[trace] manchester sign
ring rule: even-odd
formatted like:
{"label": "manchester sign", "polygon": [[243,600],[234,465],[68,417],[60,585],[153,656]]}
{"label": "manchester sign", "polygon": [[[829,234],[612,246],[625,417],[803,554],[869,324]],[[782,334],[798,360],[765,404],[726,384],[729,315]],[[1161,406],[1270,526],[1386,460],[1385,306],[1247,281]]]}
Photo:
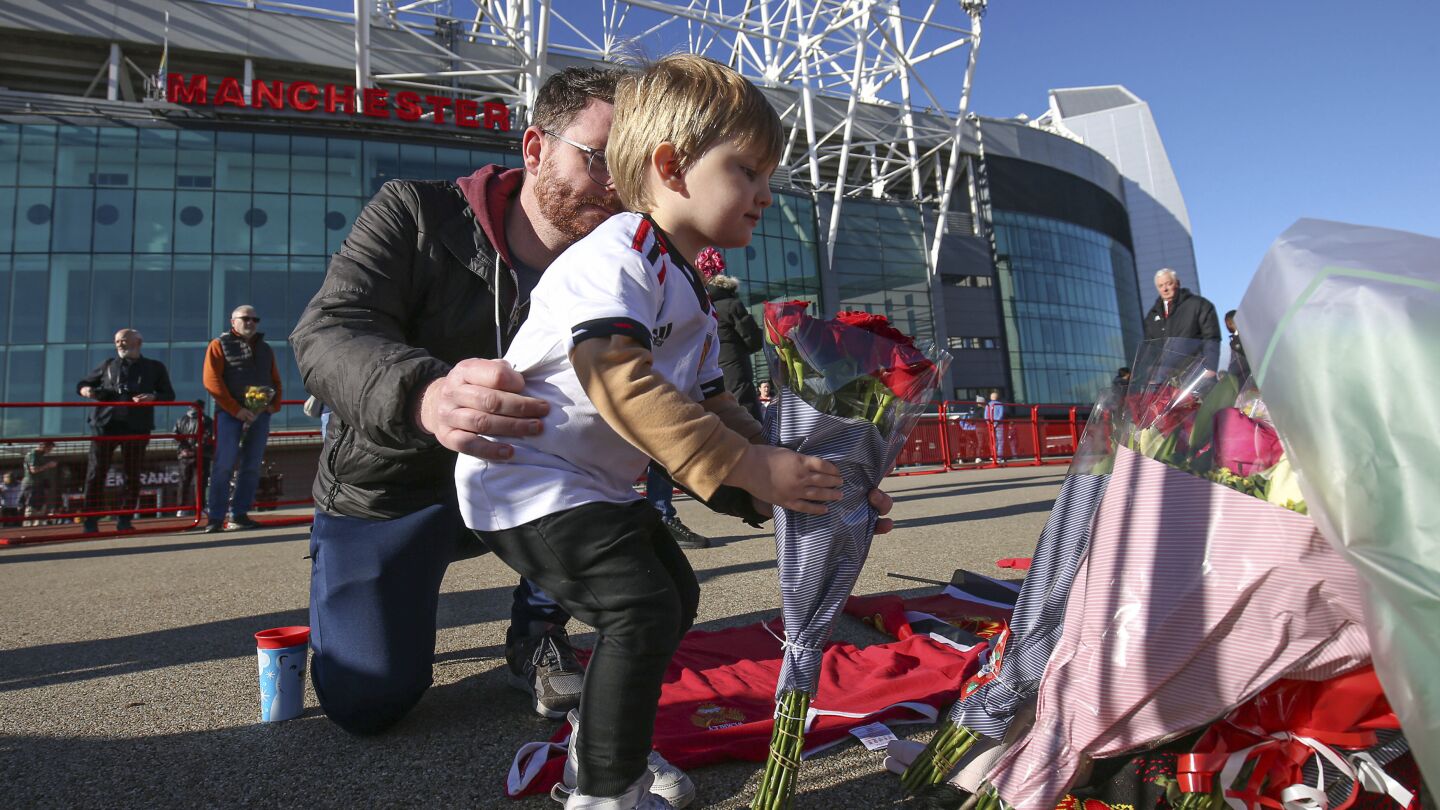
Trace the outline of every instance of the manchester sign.
{"label": "manchester sign", "polygon": [[417,121],[425,118],[436,125],[453,125],[461,128],[509,131],[511,127],[510,109],[503,103],[401,91],[395,92],[380,88],[365,88],[357,94],[352,86],[304,81],[289,82],[253,80],[247,102],[240,80],[225,76],[212,88],[209,76],[201,74],[166,73],[166,98],[170,103],[258,109],[291,110],[298,112],[354,115],[382,119],[395,118],[404,121]]}

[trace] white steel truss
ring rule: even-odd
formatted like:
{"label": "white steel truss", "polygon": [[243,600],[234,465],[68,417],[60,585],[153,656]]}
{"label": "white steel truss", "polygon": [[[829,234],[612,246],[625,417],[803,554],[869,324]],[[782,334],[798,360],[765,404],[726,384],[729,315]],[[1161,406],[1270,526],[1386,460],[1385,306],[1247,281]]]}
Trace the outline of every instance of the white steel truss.
{"label": "white steel truss", "polygon": [[[831,197],[826,257],[832,259],[844,200],[860,196],[920,200],[948,212],[958,174],[965,166],[962,146],[978,49],[986,0],[353,0],[353,10],[335,9],[336,0],[209,0],[220,4],[287,13],[320,16],[354,24],[355,85],[411,88],[500,99],[515,107],[524,124],[541,83],[556,69],[583,60],[613,62],[683,51],[708,55],[752,79],[766,91],[789,132],[776,180]],[[949,109],[932,88],[936,75],[963,75],[957,106]],[[926,263],[933,278],[946,216],[936,216]]]}

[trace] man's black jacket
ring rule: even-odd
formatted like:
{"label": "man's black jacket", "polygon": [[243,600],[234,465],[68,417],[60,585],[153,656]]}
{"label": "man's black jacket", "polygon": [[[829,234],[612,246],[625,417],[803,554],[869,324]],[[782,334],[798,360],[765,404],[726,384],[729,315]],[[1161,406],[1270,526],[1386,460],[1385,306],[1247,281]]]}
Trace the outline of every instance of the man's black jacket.
{"label": "man's black jacket", "polygon": [[1177,292],[1168,317],[1166,317],[1163,300],[1158,297],[1145,318],[1144,333],[1146,340],[1181,338],[1215,341],[1217,353],[1221,333],[1215,308],[1211,302],[1200,296],[1192,294],[1187,288],[1181,288]]}
{"label": "man's black jacket", "polygon": [[[158,360],[142,357],[127,361],[117,357],[109,358],[76,384],[76,393],[86,386],[91,388],[93,397],[102,402],[130,401],[135,395],[152,394],[159,401],[175,401],[175,393],[165,365]],[[112,406],[99,406],[89,418],[96,431],[113,434],[150,433],[154,427],[154,408],[149,406],[116,407]]]}

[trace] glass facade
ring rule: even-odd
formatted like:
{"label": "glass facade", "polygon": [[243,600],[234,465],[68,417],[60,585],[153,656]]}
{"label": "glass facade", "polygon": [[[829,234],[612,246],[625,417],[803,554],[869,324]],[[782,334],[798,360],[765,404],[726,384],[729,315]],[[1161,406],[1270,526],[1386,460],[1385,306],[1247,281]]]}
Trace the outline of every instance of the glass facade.
{"label": "glass facade", "polygon": [[[388,178],[453,179],[487,163],[519,165],[516,153],[330,135],[125,126],[67,126],[0,123],[0,401],[75,401],[75,382],[113,352],[112,337],[119,328],[134,327],[144,334],[144,355],[166,362],[180,400],[203,398],[202,357],[208,342],[228,326],[228,312],[243,302],[255,305],[279,363],[287,398],[304,397],[286,338],[322,280],[329,255],[338,248],[363,205]],[[87,409],[0,412],[0,436],[83,432]],[[276,427],[311,425],[295,408],[277,414]],[[177,414],[157,414],[157,425],[171,425]]]}
{"label": "glass facade", "polygon": [[1133,351],[1135,330],[1140,323],[1139,299],[1134,284],[1134,263],[1129,249],[1109,236],[1062,220],[996,209],[993,213],[1000,292],[1015,401],[1033,403],[1092,403]]}
{"label": "glass facade", "polygon": [[[908,335],[936,340],[927,269],[925,235],[926,212],[917,204],[866,199],[847,199],[843,204],[835,247],[833,271],[838,294],[836,310],[858,310],[885,315]],[[821,199],[819,229],[828,229],[831,201],[828,197]]]}

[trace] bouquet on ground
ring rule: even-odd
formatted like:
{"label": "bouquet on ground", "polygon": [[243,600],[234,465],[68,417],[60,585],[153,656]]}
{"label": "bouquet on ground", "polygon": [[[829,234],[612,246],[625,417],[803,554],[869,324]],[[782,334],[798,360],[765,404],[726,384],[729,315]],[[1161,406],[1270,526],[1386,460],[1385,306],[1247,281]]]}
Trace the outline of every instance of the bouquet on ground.
{"label": "bouquet on ground", "polygon": [[1325,680],[1369,662],[1370,649],[1363,625],[1361,586],[1353,568],[1326,542],[1295,496],[1283,492],[1283,451],[1256,400],[1232,378],[1214,375],[1199,360],[1160,349],[1138,369],[1117,419],[1115,464],[1091,527],[1090,544],[1071,585],[1059,639],[1037,689],[1034,726],[986,774],[993,791],[981,806],[998,798],[1020,810],[1051,810],[1090,761],[1138,751],[1198,729],[1248,701],[1278,679]]}
{"label": "bouquet on ground", "polygon": [[1093,407],[1084,433],[1038,542],[1007,629],[994,642],[984,667],[961,687],[961,696],[924,749],[912,757],[905,742],[892,743],[887,768],[902,770],[902,789],[908,794],[917,794],[927,787],[945,781],[967,793],[976,793],[987,769],[1002,755],[1007,733],[1033,697],[1062,629],[1066,602],[1077,571],[1088,549],[1092,522],[1107,485],[1115,451],[1113,428],[1118,405],[1127,391],[1119,386],[1104,393]]}
{"label": "bouquet on ground", "polygon": [[931,345],[920,345],[878,315],[844,311],[831,321],[807,316],[808,302],[768,303],[765,308],[766,356],[779,392],[764,415],[768,442],[833,462],[843,476],[842,500],[830,503],[824,516],[775,509],[775,531],[785,633],[782,665],[776,692],[777,707],[770,751],[753,806],[756,810],[788,807],[794,789],[810,704],[818,683],[823,649],[868,554],[877,515],[867,496],[891,468],[950,361],[949,354]]}

